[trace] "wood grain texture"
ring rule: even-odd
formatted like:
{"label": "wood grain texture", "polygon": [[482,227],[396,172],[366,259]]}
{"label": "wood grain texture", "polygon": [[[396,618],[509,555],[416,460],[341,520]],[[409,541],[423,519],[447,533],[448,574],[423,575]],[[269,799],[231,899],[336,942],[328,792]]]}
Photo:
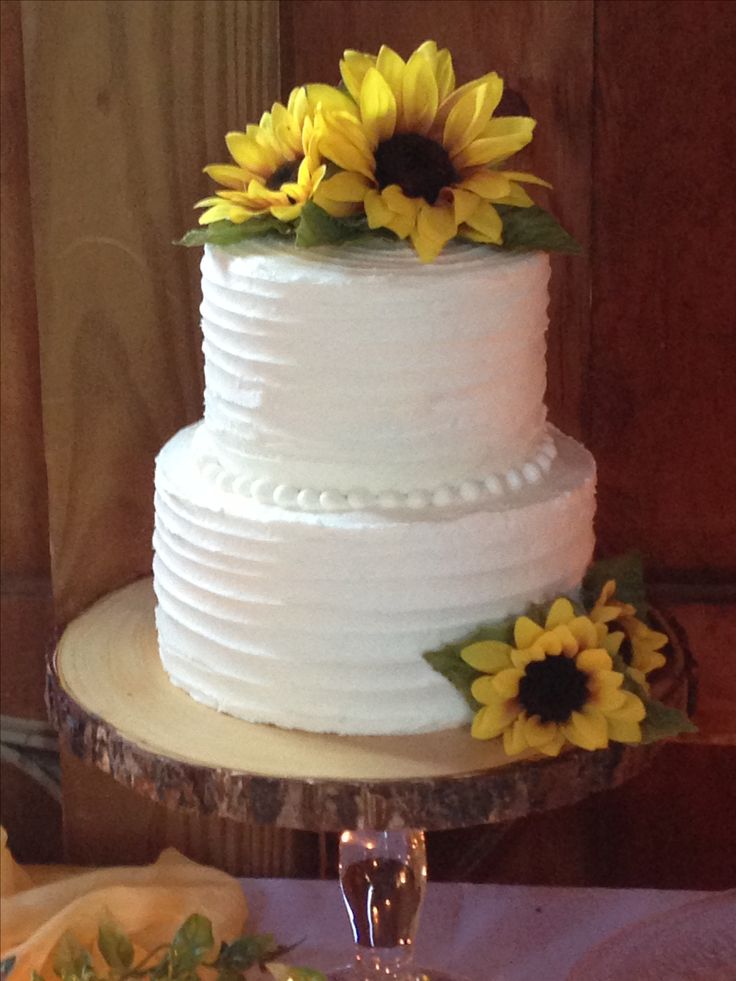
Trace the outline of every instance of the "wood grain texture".
{"label": "wood grain texture", "polygon": [[[593,72],[593,3],[588,0],[557,0],[553,3],[524,0],[514,2],[465,0],[402,0],[401,4],[391,0],[281,0],[282,74],[284,96],[292,85],[313,81],[338,82],[338,62],[346,47],[374,52],[385,42],[406,56],[420,43],[430,37],[451,50],[459,83],[496,69],[510,87],[523,94],[538,125],[532,145],[513,160],[551,181],[555,188],[551,198],[535,191],[540,202],[550,205],[564,225],[587,247],[589,240],[590,206],[591,99]],[[554,257],[551,293],[547,399],[552,420],[571,435],[580,436],[582,429],[584,368],[587,356],[589,321],[589,265],[587,257]]]}
{"label": "wood grain texture", "polygon": [[735,463],[736,405],[733,371],[736,360],[736,278],[733,273],[733,237],[736,224],[733,166],[735,156],[733,54],[736,49],[736,4],[729,2],[598,2],[596,6],[596,64],[594,166],[593,332],[585,435],[599,465],[598,540],[604,554],[637,547],[650,559],[650,570],[657,578],[736,578],[736,467]]}
{"label": "wood grain texture", "polygon": [[170,246],[195,221],[191,205],[209,190],[201,166],[225,156],[224,133],[243,124],[276,94],[278,66],[276,7],[268,2],[235,3],[31,2],[23,7],[31,172],[54,589],[59,619],[64,622],[99,595],[151,568],[153,459],[161,445],[176,429],[201,415],[198,254]]}
{"label": "wood grain texture", "polygon": [[[64,848],[67,861],[82,865],[142,864],[155,860],[163,847],[174,847],[193,860],[214,866],[237,876],[298,877],[305,879],[319,875],[317,835],[307,832],[298,832],[276,827],[249,825],[213,815],[208,816],[188,810],[172,810],[139,794],[135,794],[101,770],[82,762],[62,744],[62,777],[65,790]],[[108,819],[111,814],[118,815],[117,820]]]}
{"label": "wood grain texture", "polygon": [[0,444],[2,506],[0,556],[4,585],[10,587],[9,577],[47,578],[49,574],[46,474],[44,457],[32,233],[30,219],[30,193],[20,4],[12,1],[0,5],[1,82],[0,125],[2,132],[0,175],[0,268],[1,380],[0,389],[3,437]]}
{"label": "wood grain texture", "polygon": [[[170,684],[159,658],[153,614],[154,600],[150,578],[126,587],[100,601],[69,625],[60,639],[49,674],[48,695],[50,714],[67,748],[80,759],[98,767],[138,793],[177,810],[192,810],[257,824],[330,832],[359,827],[382,828],[415,827],[431,830],[498,823],[563,806],[626,781],[649,764],[661,747],[612,744],[606,751],[594,753],[573,749],[549,759],[530,752],[509,760],[499,742],[472,741],[467,727],[413,736],[353,737],[295,731],[245,722],[198,703]],[[654,697],[684,709],[691,705],[691,658],[674,630],[655,620],[670,635],[670,663],[653,685]]]}

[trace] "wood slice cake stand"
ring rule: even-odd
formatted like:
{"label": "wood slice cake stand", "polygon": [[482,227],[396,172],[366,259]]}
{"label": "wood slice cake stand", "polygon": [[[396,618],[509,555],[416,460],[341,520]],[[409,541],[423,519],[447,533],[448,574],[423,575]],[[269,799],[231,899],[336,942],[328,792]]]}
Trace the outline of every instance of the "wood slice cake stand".
{"label": "wood slice cake stand", "polygon": [[[529,755],[508,759],[498,741],[474,741],[466,728],[402,737],[350,737],[308,733],[243,722],[198,703],[170,683],[158,658],[151,579],[143,579],[108,595],[71,623],[62,636],[49,667],[47,693],[50,716],[73,755],[105,771],[134,791],[174,808],[187,808],[249,823],[315,831],[341,831],[358,828],[439,830],[508,821],[536,812],[569,805],[593,793],[616,786],[641,771],[652,759],[658,746],[628,747],[614,743],[608,750],[593,752],[571,749],[552,759]],[[674,627],[658,616],[658,626],[670,636],[672,658],[655,687],[654,696],[685,709],[692,690],[692,662]]]}

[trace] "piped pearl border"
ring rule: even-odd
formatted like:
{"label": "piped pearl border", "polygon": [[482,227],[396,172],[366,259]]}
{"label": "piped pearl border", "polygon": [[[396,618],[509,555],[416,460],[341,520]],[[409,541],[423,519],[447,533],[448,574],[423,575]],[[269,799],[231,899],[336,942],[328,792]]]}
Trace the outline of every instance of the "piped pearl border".
{"label": "piped pearl border", "polygon": [[275,483],[266,479],[233,474],[222,466],[216,458],[206,454],[200,460],[200,471],[203,477],[212,481],[221,491],[251,498],[262,504],[273,505],[286,509],[314,512],[326,512],[374,509],[390,510],[404,508],[419,510],[431,507],[444,508],[452,505],[477,503],[486,498],[499,498],[521,491],[525,486],[539,483],[550,470],[558,452],[552,435],[547,435],[533,455],[518,467],[477,480],[466,480],[456,485],[443,485],[433,490],[418,489],[407,492],[388,490],[378,493],[359,488],[346,493],[333,489],[300,488],[292,485]]}

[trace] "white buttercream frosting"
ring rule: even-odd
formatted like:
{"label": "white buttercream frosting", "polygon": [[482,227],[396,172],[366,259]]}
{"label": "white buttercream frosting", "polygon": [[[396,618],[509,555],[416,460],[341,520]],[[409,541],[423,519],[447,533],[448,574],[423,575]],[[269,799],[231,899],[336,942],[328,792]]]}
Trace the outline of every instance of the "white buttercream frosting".
{"label": "white buttercream frosting", "polygon": [[451,244],[434,264],[422,266],[408,247],[377,243],[308,250],[268,239],[253,244],[205,251],[202,267],[206,393],[204,421],[174,436],[157,458],[154,580],[161,659],[173,682],[200,700],[232,715],[291,728],[357,734],[422,732],[466,723],[471,711],[454,688],[425,662],[421,654],[462,637],[478,627],[577,588],[592,554],[595,466],[587,450],[547,426],[544,404],[548,261],[544,254],[510,255],[475,246]]}
{"label": "white buttercream frosting", "polygon": [[423,652],[467,634],[482,622],[495,620],[576,587],[593,553],[594,465],[591,455],[571,439],[555,436],[556,454],[544,481],[525,482],[511,495],[503,493],[472,501],[385,510],[305,511],[284,508],[219,486],[216,476],[199,466],[193,426],[175,436],[159,455],[156,476],[155,582],[161,658],[173,682],[201,700],[231,714],[280,726],[348,733],[420,732],[468,722],[469,710],[457,692],[421,658]]}
{"label": "white buttercream frosting", "polygon": [[300,250],[285,242],[261,240],[225,250],[207,246],[202,263],[202,320],[205,360],[205,424],[215,457],[228,472],[263,484],[264,493],[277,487],[317,490],[328,509],[346,507],[345,494],[366,491],[373,495],[432,491],[516,469],[530,461],[544,436],[545,340],[549,262],[545,254],[510,255],[471,245],[451,244],[433,265],[422,265],[405,245],[375,242]]}

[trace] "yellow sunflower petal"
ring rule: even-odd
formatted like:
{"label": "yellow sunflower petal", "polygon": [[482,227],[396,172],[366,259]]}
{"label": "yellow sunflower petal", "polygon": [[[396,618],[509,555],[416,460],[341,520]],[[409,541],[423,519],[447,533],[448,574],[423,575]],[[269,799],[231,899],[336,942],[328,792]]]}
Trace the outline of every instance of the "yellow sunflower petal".
{"label": "yellow sunflower petal", "polygon": [[632,658],[632,666],[639,671],[646,675],[664,666],[666,659],[664,655],[656,651],[642,650],[638,650],[635,643]]}
{"label": "yellow sunflower petal", "polygon": [[422,263],[428,263],[432,262],[438,257],[442,250],[444,243],[437,239],[428,237],[419,233],[415,225],[412,229],[409,236],[411,242],[419,258]]}
{"label": "yellow sunflower petal", "polygon": [[347,113],[328,113],[323,115],[325,126],[319,137],[319,148],[322,154],[344,170],[358,172],[372,181],[374,180],[375,162],[367,137],[356,120]]}
{"label": "yellow sunflower petal", "polygon": [[525,190],[520,185],[512,183],[506,196],[498,199],[497,203],[518,207],[526,208],[534,206],[535,202]]}
{"label": "yellow sunflower petal", "polygon": [[370,67],[364,77],[360,93],[360,108],[363,127],[373,151],[379,143],[390,138],[394,133],[397,112],[396,99],[389,85],[381,74],[376,68]]}
{"label": "yellow sunflower petal", "polygon": [[612,657],[618,653],[625,636],[623,631],[613,631],[604,635],[602,639],[602,645],[609,654]]}
{"label": "yellow sunflower petal", "polygon": [[450,111],[444,126],[443,145],[452,157],[471,144],[483,131],[499,101],[503,86],[497,75],[493,81],[481,82],[475,87],[469,89]]}
{"label": "yellow sunflower petal", "polygon": [[442,246],[456,235],[457,229],[453,206],[445,204],[431,205],[425,202],[421,202],[417,216],[417,231],[419,235],[434,240]]}
{"label": "yellow sunflower petal", "polygon": [[299,202],[291,205],[281,206],[273,206],[269,209],[272,215],[280,221],[285,222],[290,222],[295,220],[301,212],[303,207],[303,202]]}
{"label": "yellow sunflower petal", "polygon": [[581,645],[570,629],[568,624],[559,624],[547,633],[557,638],[560,644],[560,652],[570,656],[576,655],[580,649]]}
{"label": "yellow sunflower petal", "polygon": [[641,742],[642,738],[641,728],[639,723],[609,718],[608,723],[609,738],[615,741],[626,743],[637,744]]}
{"label": "yellow sunflower petal", "polygon": [[226,219],[229,219],[234,206],[225,202],[218,202],[218,204],[212,206],[198,216],[198,223],[202,225]]}
{"label": "yellow sunflower petal", "polygon": [[550,630],[543,633],[531,646],[529,650],[534,653],[535,659],[541,659],[548,655],[556,656],[563,652],[563,647],[562,638],[558,632],[554,630]]}
{"label": "yellow sunflower petal", "polygon": [[544,651],[532,645],[532,646],[523,650],[512,650],[510,657],[513,666],[522,670],[526,668],[531,662],[543,660],[546,656]]}
{"label": "yellow sunflower petal", "polygon": [[375,65],[376,60],[374,56],[361,52],[349,49],[344,51],[343,58],[340,62],[340,71],[342,79],[348,91],[357,104],[359,102],[361,85],[364,77],[369,68]]}
{"label": "yellow sunflower petal", "polygon": [[514,642],[516,647],[522,649],[530,647],[544,632],[541,627],[527,616],[522,616],[517,618],[514,628]]}
{"label": "yellow sunflower petal", "polygon": [[486,200],[491,201],[507,197],[511,190],[511,184],[505,176],[499,173],[485,169],[477,169],[462,179],[459,186],[475,193]]}
{"label": "yellow sunflower petal", "polygon": [[414,198],[409,198],[401,189],[398,185],[392,184],[383,189],[382,195],[386,203],[393,212],[400,214],[408,215],[416,218],[420,205],[420,199]]}
{"label": "yellow sunflower petal", "polygon": [[420,53],[416,52],[409,59],[403,74],[402,87],[402,112],[399,122],[401,131],[406,131],[426,135],[434,122],[439,100],[437,83],[429,63]]}
{"label": "yellow sunflower petal", "polygon": [[[369,189],[365,195],[364,200],[365,213],[368,221],[369,228],[374,229],[387,226],[388,222],[392,220],[394,213],[388,206],[384,200],[380,192],[374,189]],[[327,182],[328,186],[334,178]]]}
{"label": "yellow sunflower petal", "polygon": [[570,721],[562,726],[563,731],[567,739],[575,745],[587,750],[592,750],[606,748],[608,744],[608,727],[605,716],[598,710],[587,706],[581,711],[574,711],[571,715]]}
{"label": "yellow sunflower petal", "polygon": [[560,624],[566,624],[575,618],[575,611],[569,599],[565,597],[559,597],[552,605],[548,613],[545,624],[545,629],[550,630]]}
{"label": "yellow sunflower petal", "polygon": [[389,86],[394,96],[396,104],[397,116],[401,116],[403,81],[405,62],[395,51],[386,45],[381,45],[376,61],[376,67]]}
{"label": "yellow sunflower petal", "polygon": [[334,175],[323,182],[322,187],[323,193],[334,201],[355,203],[363,201],[371,187],[371,182],[359,173],[344,171]]}
{"label": "yellow sunflower petal", "polygon": [[502,239],[503,226],[500,216],[490,203],[482,201],[473,214],[465,223],[465,227],[483,237],[474,240],[497,244],[501,244]]}
{"label": "yellow sunflower petal", "polygon": [[508,725],[512,723],[518,711],[503,704],[495,704],[490,706],[485,706],[478,710],[474,717],[471,729],[471,735],[477,739],[489,739],[497,737]]}
{"label": "yellow sunflower petal", "polygon": [[253,175],[242,168],[237,166],[225,164],[215,164],[205,167],[203,170],[207,175],[220,184],[233,189],[242,189],[252,179]]}
{"label": "yellow sunflower petal", "polygon": [[543,723],[538,715],[525,718],[525,737],[529,746],[533,748],[539,748],[553,740],[559,731],[559,726],[553,722]]}
{"label": "yellow sunflower petal", "polygon": [[579,616],[572,619],[567,625],[570,631],[578,642],[581,649],[588,648],[596,648],[598,641],[598,635],[596,627],[590,619],[586,616]]}
{"label": "yellow sunflower petal", "polygon": [[504,750],[507,755],[516,755],[524,751],[527,747],[525,736],[525,720],[522,716],[514,721],[512,725],[503,731],[503,742]]}
{"label": "yellow sunflower petal", "polygon": [[511,181],[516,181],[524,183],[529,183],[549,188],[553,188],[549,182],[530,173],[526,172],[520,172],[503,170],[503,171],[498,172]]}
{"label": "yellow sunflower petal", "polygon": [[598,648],[592,648],[581,651],[577,656],[575,660],[576,666],[581,670],[586,672],[601,671],[611,671],[613,665],[610,655],[604,649]]}
{"label": "yellow sunflower petal", "polygon": [[499,641],[490,640],[473,643],[463,648],[460,653],[463,660],[472,667],[488,674],[494,674],[510,667],[510,655],[511,649],[510,645]]}
{"label": "yellow sunflower petal", "polygon": [[474,88],[481,83],[488,83],[499,77],[495,72],[491,72],[476,79],[470,81],[449,92],[442,101],[438,109],[433,130],[435,138],[441,138],[445,123],[449,114],[454,106],[461,100],[468,91]]}
{"label": "yellow sunflower petal", "polygon": [[483,675],[475,679],[471,685],[471,694],[481,705],[500,705],[504,703],[508,700],[501,697],[493,684],[493,676],[487,675]]}
{"label": "yellow sunflower petal", "polygon": [[531,140],[531,131],[528,136],[524,134],[511,134],[503,136],[480,137],[452,157],[453,165],[458,169],[488,165],[501,162],[518,151]]}
{"label": "yellow sunflower petal", "polygon": [[479,197],[473,193],[460,188],[451,188],[449,194],[453,203],[455,222],[458,227],[465,222],[474,214],[480,203]]}
{"label": "yellow sunflower petal", "polygon": [[646,707],[640,698],[631,692],[625,691],[623,693],[625,697],[624,703],[617,709],[607,712],[608,718],[618,721],[640,722],[646,717]]}
{"label": "yellow sunflower petal", "polygon": [[524,676],[524,671],[516,668],[507,668],[492,676],[491,680],[494,688],[499,695],[505,699],[513,699],[517,697],[519,692],[519,685],[521,680]]}
{"label": "yellow sunflower petal", "polygon": [[548,756],[554,757],[558,756],[566,741],[564,734],[560,728],[556,726],[556,731],[553,737],[547,742],[539,746],[538,750],[542,753]]}
{"label": "yellow sunflower petal", "polygon": [[334,112],[345,112],[357,118],[358,112],[357,107],[351,98],[343,91],[333,86],[320,83],[311,83],[304,87],[307,105],[312,116],[319,110]]}
{"label": "yellow sunflower petal", "polygon": [[437,82],[439,99],[441,103],[453,90],[455,86],[455,75],[451,56],[448,49],[438,50],[435,41],[426,41],[417,49],[430,63]]}

